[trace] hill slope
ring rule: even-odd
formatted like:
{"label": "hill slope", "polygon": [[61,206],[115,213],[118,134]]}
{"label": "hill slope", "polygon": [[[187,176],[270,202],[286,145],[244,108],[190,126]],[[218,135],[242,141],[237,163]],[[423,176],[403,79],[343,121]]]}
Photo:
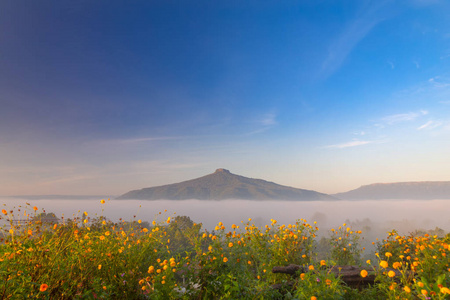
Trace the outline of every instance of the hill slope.
{"label": "hill slope", "polygon": [[211,200],[237,199],[254,200],[334,200],[336,199],[328,195],[309,190],[299,189],[280,185],[270,182],[258,179],[249,178],[233,174],[224,169],[218,169],[212,174],[195,179],[173,184],[131,191],[117,198],[118,199],[130,199],[153,200],[163,199],[172,200],[183,200],[188,199]]}
{"label": "hill slope", "polygon": [[340,199],[351,200],[367,200],[371,199],[375,200],[382,199],[415,199],[419,200],[442,199],[450,199],[450,181],[429,181],[425,182],[409,182],[387,183],[378,183],[369,185],[365,185],[353,190],[346,192],[332,195]]}

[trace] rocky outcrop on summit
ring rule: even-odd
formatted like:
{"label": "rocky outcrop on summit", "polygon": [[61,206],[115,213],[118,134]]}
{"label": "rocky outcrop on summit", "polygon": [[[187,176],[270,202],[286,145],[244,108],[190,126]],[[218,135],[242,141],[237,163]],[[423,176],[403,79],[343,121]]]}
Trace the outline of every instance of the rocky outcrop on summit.
{"label": "rocky outcrop on summit", "polygon": [[427,200],[436,199],[450,199],[450,181],[426,181],[422,182],[409,182],[387,183],[379,183],[361,186],[361,187],[347,192],[335,194],[332,196],[346,200],[370,200],[393,199]]}
{"label": "rocky outcrop on summit", "polygon": [[117,198],[120,199],[159,200],[159,199],[172,200],[184,200],[188,199],[211,200],[239,199],[246,200],[286,200],[299,201],[322,200],[334,200],[336,199],[328,195],[310,190],[299,189],[280,185],[259,179],[254,179],[236,175],[225,169],[217,169],[214,173],[195,179],[173,184],[131,191]]}

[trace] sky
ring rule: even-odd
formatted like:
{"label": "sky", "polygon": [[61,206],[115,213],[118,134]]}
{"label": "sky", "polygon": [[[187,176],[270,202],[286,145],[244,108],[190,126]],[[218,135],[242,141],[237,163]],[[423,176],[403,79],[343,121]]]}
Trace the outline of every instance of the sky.
{"label": "sky", "polygon": [[450,2],[443,0],[379,0],[213,1],[137,1],[58,1],[4,0],[0,3],[0,195],[66,194],[71,195],[120,195],[130,190],[184,181],[212,173],[218,168],[226,168],[235,174],[272,181],[284,185],[327,193],[343,192],[371,183],[409,181],[450,181]]}

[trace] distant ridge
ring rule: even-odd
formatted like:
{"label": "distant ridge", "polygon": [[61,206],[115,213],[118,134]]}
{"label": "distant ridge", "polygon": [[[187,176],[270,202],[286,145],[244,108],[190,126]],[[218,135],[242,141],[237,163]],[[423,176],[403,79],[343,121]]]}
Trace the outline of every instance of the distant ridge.
{"label": "distant ridge", "polygon": [[424,181],[422,182],[408,182],[386,183],[379,183],[367,185],[364,185],[358,188],[347,192],[334,194],[331,196],[346,200],[368,200],[391,199],[431,200],[432,199],[450,199],[450,181]]}
{"label": "distant ridge", "polygon": [[240,199],[245,200],[288,200],[295,201],[318,200],[337,200],[328,195],[309,190],[299,189],[280,185],[260,179],[254,179],[236,175],[225,169],[217,169],[214,173],[198,178],[178,183],[130,191],[118,197],[117,199],[129,199],[152,200],[166,199],[167,200],[185,200],[189,199],[210,200]]}

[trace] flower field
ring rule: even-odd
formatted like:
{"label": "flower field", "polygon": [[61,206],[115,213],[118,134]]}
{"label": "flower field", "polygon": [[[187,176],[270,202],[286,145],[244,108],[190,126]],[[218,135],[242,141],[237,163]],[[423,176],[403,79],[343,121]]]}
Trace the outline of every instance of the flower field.
{"label": "flower field", "polygon": [[[388,233],[385,240],[377,242],[374,253],[366,253],[361,246],[361,231],[353,229],[345,224],[327,233],[326,237],[318,238],[319,227],[301,219],[294,224],[279,224],[275,219],[261,227],[256,227],[250,219],[226,228],[219,220],[215,229],[209,232],[185,216],[169,216],[160,212],[152,223],[137,220],[112,222],[103,216],[91,217],[87,211],[71,219],[60,218],[59,222],[48,222],[48,214],[36,207],[25,206],[2,211],[1,217],[6,223],[0,236],[0,299],[252,299],[450,299],[449,236],[440,236],[428,234],[401,236],[394,230]],[[376,280],[371,285],[358,288],[348,287],[340,277],[335,277],[329,268],[336,265],[355,265],[361,267],[360,277],[374,276]],[[303,271],[294,276],[272,273],[272,268],[290,264],[303,266]],[[24,219],[20,223],[13,220],[19,213]],[[102,199],[100,205],[108,205]]]}

